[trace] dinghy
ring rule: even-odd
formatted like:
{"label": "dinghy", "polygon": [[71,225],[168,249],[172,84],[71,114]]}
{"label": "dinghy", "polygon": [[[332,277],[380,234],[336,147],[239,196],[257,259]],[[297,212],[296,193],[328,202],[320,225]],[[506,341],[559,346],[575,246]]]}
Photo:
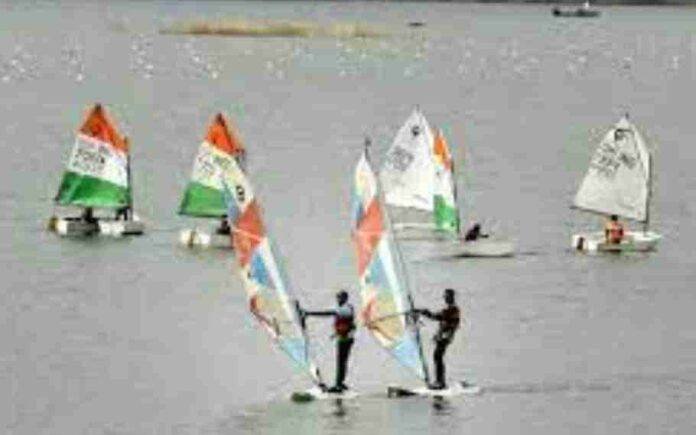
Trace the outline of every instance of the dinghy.
{"label": "dinghy", "polygon": [[291,399],[299,402],[335,398],[347,398],[356,396],[353,392],[335,393],[326,392],[318,369],[312,356],[309,340],[300,313],[299,303],[291,287],[277,250],[263,222],[259,203],[252,189],[251,183],[235,159],[230,159],[223,185],[229,208],[227,214],[231,228],[233,249],[238,265],[240,277],[247,293],[249,309],[259,327],[269,335],[273,342],[294,364],[297,369],[306,374],[313,383],[314,387],[292,394]]}
{"label": "dinghy", "polygon": [[455,390],[429,390],[429,373],[423,350],[419,326],[414,314],[414,302],[409,287],[403,263],[392,229],[389,217],[383,203],[379,183],[369,161],[366,147],[356,167],[353,180],[352,219],[352,237],[356,254],[361,296],[360,320],[380,345],[413,375],[423,383],[425,387],[388,387],[389,397],[395,396],[390,392],[395,389],[412,392],[416,395],[455,395]]}
{"label": "dinghy", "polygon": [[394,227],[400,239],[435,239],[453,243],[445,249],[450,255],[461,256],[496,257],[514,255],[515,244],[508,239],[498,237],[484,238],[474,241],[464,241],[461,232],[454,163],[449,147],[442,131],[438,130],[434,133],[423,114],[416,108],[398,132],[387,154],[384,164],[380,172],[380,177],[385,193],[385,200],[396,220]]}
{"label": "dinghy", "polygon": [[[84,210],[82,217],[60,217],[54,214],[49,221],[48,229],[62,236],[85,236],[99,234],[118,236],[143,234],[144,225],[134,213],[131,186],[130,154],[128,140],[120,135],[100,104],[95,104],[77,134],[70,158],[55,199],[56,205],[66,207],[78,207]],[[93,209],[110,211],[114,215],[108,216],[93,216]]]}
{"label": "dinghy", "polygon": [[235,130],[228,128],[228,124],[222,114],[217,114],[209,127],[206,135],[198,150],[194,163],[191,178],[184,192],[178,214],[195,218],[221,221],[217,228],[205,229],[194,227],[181,230],[179,234],[179,240],[182,245],[189,247],[202,247],[231,248],[230,235],[229,229],[226,225],[226,206],[222,181],[232,161],[236,159],[239,164],[243,166],[245,154],[245,150]]}
{"label": "dinghy", "polygon": [[604,232],[586,232],[572,235],[571,245],[576,251],[604,252],[650,251],[656,248],[661,236],[649,230],[651,193],[653,175],[651,154],[642,136],[626,115],[604,136],[593,156],[586,174],[575,197],[572,208],[606,216],[614,215],[643,224],[642,230],[625,231],[622,243],[607,243]]}
{"label": "dinghy", "polygon": [[586,1],[583,6],[572,10],[568,9],[561,9],[555,6],[552,10],[552,14],[557,17],[569,17],[588,18],[597,17],[600,15],[600,11],[591,7],[589,1]]}

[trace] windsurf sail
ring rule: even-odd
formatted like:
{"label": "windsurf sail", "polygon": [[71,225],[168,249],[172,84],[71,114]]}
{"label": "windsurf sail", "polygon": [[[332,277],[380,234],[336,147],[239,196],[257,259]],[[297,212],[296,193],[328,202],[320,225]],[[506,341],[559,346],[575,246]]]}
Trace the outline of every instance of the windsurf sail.
{"label": "windsurf sail", "polygon": [[651,172],[651,155],[644,140],[633,124],[632,125],[625,116],[606,134],[592,157],[588,170],[574,199],[574,207],[593,212],[609,215],[615,215],[641,222],[646,222],[648,218]]}
{"label": "windsurf sail", "polygon": [[352,236],[357,256],[357,266],[360,282],[362,305],[360,316],[363,323],[381,345],[404,366],[421,379],[428,383],[428,371],[423,355],[418,326],[412,313],[413,303],[387,215],[381,201],[378,180],[371,167],[365,150],[355,169],[352,198]]}
{"label": "windsurf sail", "polygon": [[410,208],[431,212],[433,211],[434,179],[434,171],[432,154],[433,142],[433,135],[427,121],[418,108],[416,108],[399,130],[388,152],[380,174],[380,179],[384,189],[385,203],[390,206]]}
{"label": "windsurf sail", "polygon": [[68,164],[62,178],[55,201],[58,205],[103,208],[121,208],[131,205],[131,187],[129,181],[129,147],[127,141],[121,136],[101,105],[96,103],[88,114],[84,122],[78,131]]}
{"label": "windsurf sail", "polygon": [[435,180],[434,187],[434,213],[433,215],[436,229],[442,231],[458,234],[460,229],[459,211],[456,202],[456,188],[454,176],[454,169],[453,160],[447,143],[441,130],[438,130],[434,137],[433,151]]}
{"label": "windsurf sail", "polygon": [[208,128],[205,138],[201,144],[194,162],[191,178],[184,193],[179,210],[179,214],[196,217],[220,218],[226,214],[227,208],[222,181],[235,158],[241,165],[245,151],[241,141],[234,131],[230,129],[222,114],[217,114]]}
{"label": "windsurf sail", "polygon": [[259,205],[249,181],[237,162],[232,158],[226,174],[228,176],[222,181],[229,206],[227,214],[230,222],[232,242],[242,281],[248,296],[249,309],[259,324],[269,335],[275,344],[293,361],[297,368],[307,373],[315,383],[319,384],[321,380],[318,370],[310,354],[308,340],[299,313],[299,306],[277,252],[263,222]]}

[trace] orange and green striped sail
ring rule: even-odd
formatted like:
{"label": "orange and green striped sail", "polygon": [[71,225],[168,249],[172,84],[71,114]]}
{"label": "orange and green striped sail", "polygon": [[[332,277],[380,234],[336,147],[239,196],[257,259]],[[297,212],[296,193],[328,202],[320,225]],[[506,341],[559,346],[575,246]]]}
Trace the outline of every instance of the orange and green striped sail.
{"label": "orange and green striped sail", "polygon": [[454,169],[452,157],[447,143],[441,130],[438,130],[435,136],[433,147],[433,156],[435,173],[434,194],[434,215],[435,226],[437,230],[455,233],[459,233],[460,225],[459,215],[456,200],[454,178]]}
{"label": "orange and green striped sail", "polygon": [[179,214],[196,217],[218,218],[227,215],[227,206],[224,189],[223,179],[228,177],[231,165],[235,159],[241,161],[245,151],[241,141],[233,129],[228,128],[228,124],[222,114],[217,114],[208,129],[205,139],[201,144],[194,162],[191,179],[185,190],[179,209]]}
{"label": "orange and green striped sail", "polygon": [[103,208],[119,208],[131,205],[131,193],[128,172],[129,161],[128,156],[129,148],[127,140],[121,136],[101,105],[95,104],[77,133],[75,142],[55,200],[58,205]]}

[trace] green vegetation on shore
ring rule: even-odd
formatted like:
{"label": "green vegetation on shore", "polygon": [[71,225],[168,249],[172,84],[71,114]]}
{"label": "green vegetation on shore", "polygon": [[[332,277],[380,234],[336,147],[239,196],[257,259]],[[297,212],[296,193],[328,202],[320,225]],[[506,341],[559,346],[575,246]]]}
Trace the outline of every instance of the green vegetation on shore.
{"label": "green vegetation on shore", "polygon": [[357,23],[336,23],[328,25],[322,25],[317,23],[293,21],[278,21],[266,20],[258,21],[234,18],[235,19],[222,19],[206,20],[202,19],[176,23],[159,31],[163,34],[203,35],[228,36],[269,37],[301,37],[305,38],[316,37],[361,38],[372,38],[385,36],[385,33],[366,25]]}

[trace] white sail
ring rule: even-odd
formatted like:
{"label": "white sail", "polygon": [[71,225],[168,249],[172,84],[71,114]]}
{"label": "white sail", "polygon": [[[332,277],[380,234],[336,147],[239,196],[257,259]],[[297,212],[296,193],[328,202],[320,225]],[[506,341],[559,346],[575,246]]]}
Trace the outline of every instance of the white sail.
{"label": "white sail", "polygon": [[387,154],[380,176],[384,191],[385,201],[388,205],[400,207],[414,208],[419,210],[432,211],[435,179],[435,172],[432,155],[433,141],[433,135],[427,121],[421,112],[416,108],[398,132]]}
{"label": "white sail", "polygon": [[574,201],[574,207],[608,215],[617,215],[625,218],[643,222],[648,218],[648,207],[651,171],[650,154],[643,138],[634,126],[626,118],[622,118],[604,137],[593,156],[587,173],[581,184]]}

